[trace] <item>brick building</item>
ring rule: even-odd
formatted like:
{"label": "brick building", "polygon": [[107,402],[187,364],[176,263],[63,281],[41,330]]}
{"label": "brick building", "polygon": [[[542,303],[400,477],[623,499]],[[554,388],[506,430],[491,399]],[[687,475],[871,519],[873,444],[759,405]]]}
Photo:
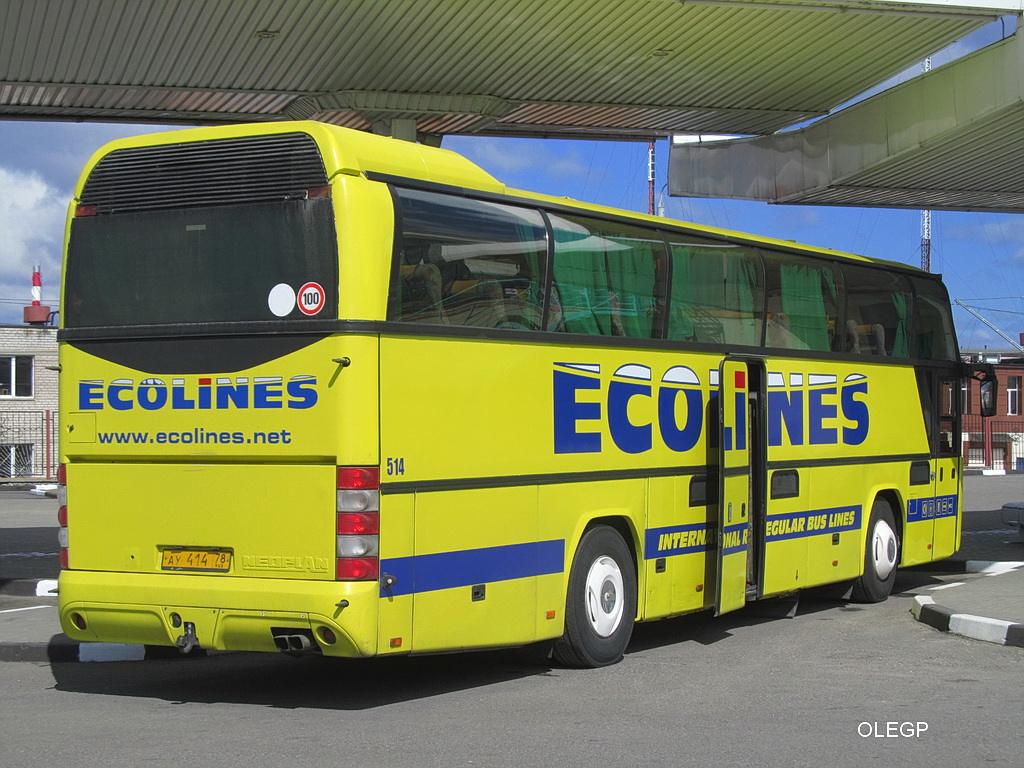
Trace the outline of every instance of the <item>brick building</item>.
{"label": "brick building", "polygon": [[57,441],[58,389],[56,327],[40,325],[0,325],[0,482],[12,479],[49,479],[55,476],[58,452]]}
{"label": "brick building", "polygon": [[972,382],[962,392],[964,415],[963,430],[964,458],[966,467],[987,468],[999,470],[1024,470],[1024,357],[1018,351],[972,350],[960,350],[965,362],[985,362],[993,365],[998,382],[998,396],[995,416],[983,419],[980,415],[978,382]]}

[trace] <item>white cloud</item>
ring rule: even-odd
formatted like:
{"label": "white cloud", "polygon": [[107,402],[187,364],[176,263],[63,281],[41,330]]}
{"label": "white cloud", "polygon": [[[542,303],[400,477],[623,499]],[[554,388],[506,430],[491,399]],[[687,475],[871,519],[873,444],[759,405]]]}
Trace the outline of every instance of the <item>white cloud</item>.
{"label": "white cloud", "polygon": [[474,162],[502,181],[514,185],[518,183],[510,181],[509,176],[521,174],[542,173],[551,179],[557,180],[585,176],[588,169],[576,149],[565,146],[563,142],[541,142],[531,139],[501,139],[460,137],[445,144]]}
{"label": "white cloud", "polygon": [[0,167],[0,322],[17,323],[21,321],[21,306],[31,299],[31,282],[33,266],[41,265],[43,274],[43,302],[55,307],[59,294],[61,255],[65,215],[68,200],[34,173],[27,173]]}

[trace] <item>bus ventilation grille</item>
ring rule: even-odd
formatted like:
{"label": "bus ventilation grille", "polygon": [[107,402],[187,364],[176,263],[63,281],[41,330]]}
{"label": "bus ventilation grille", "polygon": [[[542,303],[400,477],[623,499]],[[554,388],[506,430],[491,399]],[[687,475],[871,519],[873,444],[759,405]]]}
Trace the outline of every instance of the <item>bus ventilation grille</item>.
{"label": "bus ventilation grille", "polygon": [[304,132],[263,136],[225,139],[116,150],[101,159],[86,181],[79,204],[96,206],[99,214],[298,199],[305,199],[307,189],[327,186],[328,182],[323,162],[315,141]]}

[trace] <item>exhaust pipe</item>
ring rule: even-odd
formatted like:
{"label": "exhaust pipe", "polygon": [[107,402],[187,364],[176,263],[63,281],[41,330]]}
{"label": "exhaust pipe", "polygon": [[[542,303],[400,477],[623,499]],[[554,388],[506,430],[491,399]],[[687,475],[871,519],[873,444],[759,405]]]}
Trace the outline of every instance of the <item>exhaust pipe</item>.
{"label": "exhaust pipe", "polygon": [[276,633],[272,636],[276,647],[281,651],[288,654],[297,655],[302,654],[314,649],[319,650],[319,646],[315,646],[312,638],[311,633],[307,634],[294,630]]}

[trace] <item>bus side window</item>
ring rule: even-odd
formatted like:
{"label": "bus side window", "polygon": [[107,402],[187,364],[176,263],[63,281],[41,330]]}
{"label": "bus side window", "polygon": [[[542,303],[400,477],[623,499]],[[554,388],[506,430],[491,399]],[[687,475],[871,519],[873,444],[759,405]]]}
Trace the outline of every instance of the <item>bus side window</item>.
{"label": "bus side window", "polygon": [[666,291],[664,246],[658,232],[640,227],[575,216],[550,216],[554,236],[554,286],[558,296],[563,330],[572,333],[639,338],[660,338]]}
{"label": "bus side window", "polygon": [[939,281],[916,276],[910,278],[914,291],[914,323],[913,356],[928,359],[954,361],[958,359],[949,300],[945,289]]}
{"label": "bus side window", "polygon": [[843,270],[847,292],[846,350],[854,353],[879,356],[908,357],[910,353],[910,340],[908,336],[908,317],[911,304],[909,285],[901,275],[879,269],[843,264]]}
{"label": "bus side window", "polygon": [[392,290],[389,319],[479,327],[531,330],[540,329],[546,252],[546,232],[541,215],[535,210],[457,196],[411,189],[395,189],[395,197],[401,212],[397,254],[397,272]]}
{"label": "bus side window", "polygon": [[765,344],[770,347],[824,351],[837,350],[843,341],[839,327],[839,302],[837,277],[831,265],[794,255],[764,251],[766,263],[768,312]]}
{"label": "bus side window", "polygon": [[756,251],[744,246],[674,233],[668,233],[672,256],[672,283],[668,322],[668,338],[681,341],[748,346],[760,345],[762,321],[762,293],[760,259]]}

